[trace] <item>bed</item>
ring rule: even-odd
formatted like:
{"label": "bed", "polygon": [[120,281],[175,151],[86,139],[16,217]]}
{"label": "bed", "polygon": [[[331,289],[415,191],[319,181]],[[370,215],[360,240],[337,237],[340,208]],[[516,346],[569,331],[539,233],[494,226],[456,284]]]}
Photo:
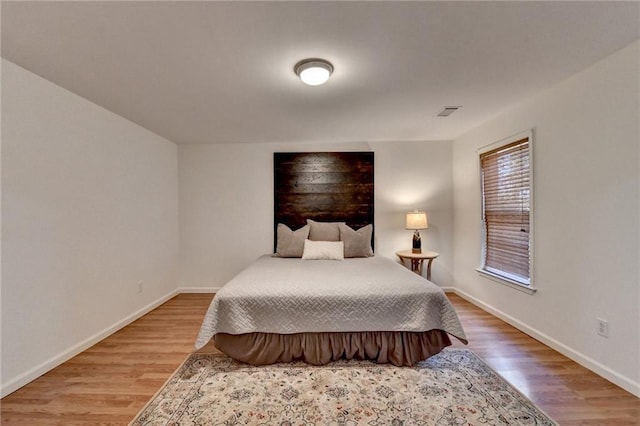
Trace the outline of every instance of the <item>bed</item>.
{"label": "bed", "polygon": [[205,316],[195,347],[199,350],[212,340],[218,349],[235,359],[255,365],[302,360],[311,364],[325,364],[338,359],[367,359],[401,366],[410,365],[436,354],[451,344],[450,335],[467,344],[465,333],[451,304],[440,288],[394,261],[373,253],[373,152],[360,153],[274,153],[274,253],[261,256],[231,280],[216,294]]}

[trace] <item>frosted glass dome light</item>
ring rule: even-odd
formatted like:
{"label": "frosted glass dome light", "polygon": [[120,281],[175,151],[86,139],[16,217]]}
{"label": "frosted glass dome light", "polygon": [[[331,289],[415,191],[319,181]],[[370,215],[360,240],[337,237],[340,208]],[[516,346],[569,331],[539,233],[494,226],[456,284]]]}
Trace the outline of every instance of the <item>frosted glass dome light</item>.
{"label": "frosted glass dome light", "polygon": [[333,70],[332,64],[325,60],[313,58],[314,59],[306,59],[298,62],[294,68],[295,72],[304,83],[308,85],[315,86],[323,84],[328,80]]}

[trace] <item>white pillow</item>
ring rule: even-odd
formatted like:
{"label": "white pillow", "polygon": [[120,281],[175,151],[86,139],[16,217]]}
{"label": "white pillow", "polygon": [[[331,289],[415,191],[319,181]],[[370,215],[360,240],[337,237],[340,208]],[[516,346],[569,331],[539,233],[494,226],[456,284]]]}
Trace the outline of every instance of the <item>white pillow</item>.
{"label": "white pillow", "polygon": [[344,260],[344,243],[341,241],[316,241],[305,239],[302,257],[303,260]]}

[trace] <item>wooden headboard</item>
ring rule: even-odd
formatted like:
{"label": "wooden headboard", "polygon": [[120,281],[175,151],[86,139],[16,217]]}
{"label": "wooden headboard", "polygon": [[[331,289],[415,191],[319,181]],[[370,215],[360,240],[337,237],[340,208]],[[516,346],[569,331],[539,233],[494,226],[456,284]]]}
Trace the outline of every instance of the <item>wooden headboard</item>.
{"label": "wooden headboard", "polygon": [[295,230],[305,225],[307,219],[319,221],[343,221],[355,229],[374,223],[374,152],[316,152],[314,153],[274,153],[274,249],[275,251],[277,223],[283,223]]}

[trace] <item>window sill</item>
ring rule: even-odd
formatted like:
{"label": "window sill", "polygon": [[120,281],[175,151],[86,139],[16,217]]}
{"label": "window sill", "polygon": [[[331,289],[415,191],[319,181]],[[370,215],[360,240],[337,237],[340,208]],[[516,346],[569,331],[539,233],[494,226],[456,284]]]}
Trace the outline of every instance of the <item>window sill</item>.
{"label": "window sill", "polygon": [[479,268],[475,270],[482,276],[490,280],[512,288],[525,293],[532,295],[538,290],[530,285],[525,285],[513,280],[500,276]]}

